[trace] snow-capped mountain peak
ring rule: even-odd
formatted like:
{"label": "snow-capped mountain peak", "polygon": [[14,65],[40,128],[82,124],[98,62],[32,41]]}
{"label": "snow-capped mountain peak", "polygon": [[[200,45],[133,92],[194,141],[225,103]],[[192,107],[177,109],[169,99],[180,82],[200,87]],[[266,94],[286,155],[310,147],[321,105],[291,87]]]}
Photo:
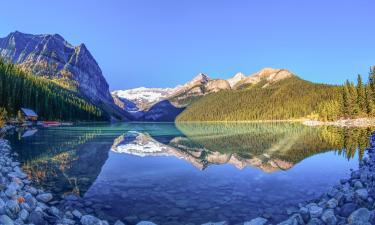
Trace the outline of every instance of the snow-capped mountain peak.
{"label": "snow-capped mountain peak", "polygon": [[133,102],[141,109],[147,108],[147,107],[163,100],[167,98],[174,93],[175,89],[176,88],[151,88],[142,87],[133,89],[125,90],[117,90],[112,92],[112,94],[120,98],[129,100]]}

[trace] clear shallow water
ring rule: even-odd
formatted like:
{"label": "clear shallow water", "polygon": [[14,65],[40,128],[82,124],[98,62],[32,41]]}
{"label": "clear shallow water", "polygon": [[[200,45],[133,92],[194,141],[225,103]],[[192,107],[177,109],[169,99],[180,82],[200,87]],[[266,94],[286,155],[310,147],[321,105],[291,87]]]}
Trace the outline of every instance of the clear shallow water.
{"label": "clear shallow water", "polygon": [[[8,137],[12,143],[14,150],[18,152],[24,168],[33,180],[35,184],[53,192],[58,198],[64,199],[63,204],[77,206],[112,221],[120,219],[132,224],[142,220],[150,220],[159,224],[199,224],[210,221],[226,221],[235,224],[260,216],[271,217],[271,221],[278,222],[286,217],[286,210],[296,206],[301,202],[311,200],[317,197],[340,179],[348,176],[351,168],[355,169],[364,152],[371,129],[344,129],[328,127],[312,128],[298,124],[282,123],[248,124],[139,124],[91,125],[42,129],[30,136],[21,132]],[[82,196],[78,201],[71,197],[72,194]]]}

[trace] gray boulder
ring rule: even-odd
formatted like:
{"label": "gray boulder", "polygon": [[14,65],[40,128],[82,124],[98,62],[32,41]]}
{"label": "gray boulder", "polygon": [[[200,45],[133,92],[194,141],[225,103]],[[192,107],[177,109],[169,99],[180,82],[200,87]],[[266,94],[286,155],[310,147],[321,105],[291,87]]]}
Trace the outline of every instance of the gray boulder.
{"label": "gray boulder", "polygon": [[349,224],[358,225],[365,225],[369,224],[370,215],[370,211],[368,209],[364,208],[361,208],[355,211],[349,216],[348,220]]}
{"label": "gray boulder", "polygon": [[19,217],[22,221],[26,221],[27,220],[29,216],[29,212],[27,210],[23,209],[22,209],[19,214]]}
{"label": "gray boulder", "polygon": [[324,211],[324,212],[321,218],[323,222],[325,222],[326,225],[336,225],[337,223],[337,218],[335,216],[333,209],[331,209]]}
{"label": "gray boulder", "polygon": [[6,206],[5,210],[7,215],[13,219],[16,219],[19,212],[20,212],[20,208],[18,202],[14,200],[10,200],[6,202]]}
{"label": "gray boulder", "polygon": [[261,217],[260,217],[253,219],[250,221],[244,223],[244,225],[263,225],[267,223],[268,221],[268,220]]}
{"label": "gray boulder", "polygon": [[355,191],[355,195],[359,197],[360,199],[365,200],[368,198],[368,193],[367,189],[359,189]]}
{"label": "gray boulder", "polygon": [[298,225],[298,221],[294,218],[289,218],[289,219],[282,222],[277,225]]}
{"label": "gray boulder", "polygon": [[72,214],[75,218],[80,219],[81,219],[82,215],[82,213],[77,210],[73,210],[75,211],[72,211]]}
{"label": "gray boulder", "polygon": [[321,220],[317,218],[313,218],[306,224],[309,225],[324,225],[324,222]]}
{"label": "gray boulder", "polygon": [[125,225],[122,221],[118,220],[113,224],[116,225]]}
{"label": "gray boulder", "polygon": [[353,203],[346,203],[348,204],[344,204],[341,208],[339,212],[339,215],[342,217],[349,217],[351,213],[355,211],[357,208],[357,206]]}
{"label": "gray boulder", "polygon": [[311,219],[312,218],[318,218],[322,215],[323,211],[323,208],[322,208],[318,206],[311,206],[309,209]]}
{"label": "gray boulder", "polygon": [[[155,223],[148,221],[142,221],[136,224],[137,225],[157,225]],[[206,223],[205,225],[211,224],[211,225],[215,223]]]}
{"label": "gray boulder", "polygon": [[13,220],[6,215],[1,215],[0,218],[0,224],[5,225],[14,225],[14,224]]}
{"label": "gray boulder", "polygon": [[333,198],[329,200],[329,202],[328,200],[326,204],[327,208],[333,209],[337,207],[338,205],[338,201],[335,199]]}
{"label": "gray boulder", "polygon": [[83,225],[103,225],[102,221],[99,219],[91,215],[85,215],[84,217],[83,215],[80,221],[82,224]]}
{"label": "gray boulder", "polygon": [[47,203],[52,200],[53,197],[52,194],[48,193],[43,193],[45,194],[40,194],[36,196],[36,198],[39,202],[40,201],[44,203]]}
{"label": "gray boulder", "polygon": [[46,225],[47,223],[43,217],[43,214],[42,213],[37,211],[32,211],[34,212],[31,212],[28,219],[29,223],[37,225]]}

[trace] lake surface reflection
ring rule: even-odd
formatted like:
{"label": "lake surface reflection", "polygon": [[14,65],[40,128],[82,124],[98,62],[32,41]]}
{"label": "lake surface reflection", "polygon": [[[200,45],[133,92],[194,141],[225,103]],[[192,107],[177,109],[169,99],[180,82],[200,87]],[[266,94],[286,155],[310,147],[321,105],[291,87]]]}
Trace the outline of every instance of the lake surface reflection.
{"label": "lake surface reflection", "polygon": [[127,124],[109,124],[87,125],[41,129],[31,134],[16,133],[8,137],[23,164],[23,168],[33,180],[35,184],[53,192],[61,201],[61,205],[78,207],[90,213],[94,213],[111,221],[119,219],[131,224],[144,220],[149,220],[159,224],[199,224],[211,221],[226,221],[232,224],[240,223],[258,216],[268,217],[273,222],[279,222],[301,202],[311,200],[317,197],[341,179],[348,176],[351,168],[355,169],[363,155],[372,129],[357,129],[326,127],[309,127],[296,123],[205,124],[201,123],[172,124],[164,123],[129,123]]}

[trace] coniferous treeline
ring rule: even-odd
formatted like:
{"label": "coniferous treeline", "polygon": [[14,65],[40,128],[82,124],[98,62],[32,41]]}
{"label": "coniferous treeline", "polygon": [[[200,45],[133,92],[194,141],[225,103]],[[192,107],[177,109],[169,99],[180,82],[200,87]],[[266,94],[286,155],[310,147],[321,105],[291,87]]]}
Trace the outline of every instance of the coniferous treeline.
{"label": "coniferous treeline", "polygon": [[21,107],[31,108],[38,113],[40,119],[51,120],[80,121],[102,120],[106,119],[101,110],[79,97],[77,93],[66,89],[47,79],[30,74],[20,69],[15,65],[6,63],[0,59],[0,108],[5,109],[8,115],[13,117],[16,116]]}
{"label": "coniferous treeline", "polygon": [[375,117],[375,67],[370,69],[368,82],[364,83],[361,75],[358,75],[356,84],[347,80],[342,87],[341,94],[341,98],[337,100],[324,102],[318,110],[319,118],[320,119],[328,121],[331,121],[343,118],[347,119],[351,119],[367,117]]}

